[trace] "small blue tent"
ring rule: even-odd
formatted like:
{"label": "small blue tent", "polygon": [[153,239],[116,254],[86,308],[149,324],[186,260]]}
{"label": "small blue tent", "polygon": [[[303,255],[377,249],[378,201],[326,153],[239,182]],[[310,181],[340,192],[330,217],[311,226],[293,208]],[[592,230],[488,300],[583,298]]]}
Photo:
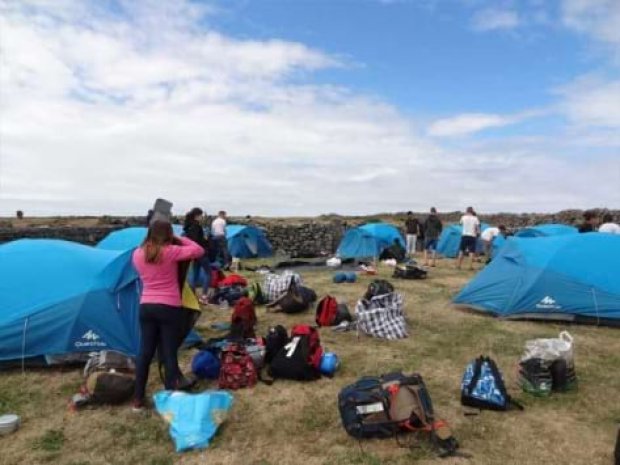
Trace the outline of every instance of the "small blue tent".
{"label": "small blue tent", "polygon": [[561,236],[542,238],[535,240],[524,238],[510,238],[494,260],[475,277],[454,299],[454,303],[485,311],[501,317],[580,321],[616,325],[620,324],[620,237],[600,234],[571,234]]}
{"label": "small blue tent", "polygon": [[515,237],[526,237],[530,238],[539,237],[547,237],[563,235],[577,234],[579,232],[575,227],[562,224],[543,224],[539,225],[533,226],[520,229],[515,235]]}
{"label": "small blue tent", "polygon": [[341,241],[337,250],[336,255],[342,258],[360,258],[379,257],[384,250],[392,245],[396,240],[404,249],[405,243],[400,231],[395,226],[385,223],[370,223],[348,230]]}
{"label": "small blue tent", "polygon": [[25,240],[10,242],[0,246],[0,314],[0,361],[25,359],[47,355],[57,355],[106,349],[118,351],[136,356],[139,345],[138,306],[138,277],[129,261],[127,252],[101,250],[71,242],[52,240]]}
{"label": "small blue tent", "polygon": [[254,226],[238,225],[228,225],[226,228],[226,234],[229,252],[232,257],[243,258],[263,258],[273,255],[272,247],[262,230]]}
{"label": "small blue tent", "polygon": [[[140,246],[146,237],[148,228],[144,227],[130,227],[111,232],[96,245],[97,248],[107,250],[131,250]],[[173,225],[174,234],[179,236],[183,234],[183,228],[179,225]]]}
{"label": "small blue tent", "polygon": [[[437,247],[437,253],[448,258],[453,258],[457,257],[459,253],[462,233],[462,226],[459,224],[453,224],[444,227],[440,236]],[[483,252],[483,245],[481,240],[479,239],[475,250],[480,253]],[[481,223],[481,231],[483,231],[489,227],[489,225],[485,223]]]}

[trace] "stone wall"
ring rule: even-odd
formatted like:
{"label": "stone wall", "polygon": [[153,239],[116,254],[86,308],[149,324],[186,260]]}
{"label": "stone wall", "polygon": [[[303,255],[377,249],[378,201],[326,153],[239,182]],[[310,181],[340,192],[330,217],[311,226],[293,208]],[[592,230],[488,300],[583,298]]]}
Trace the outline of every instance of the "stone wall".
{"label": "stone wall", "polygon": [[[314,257],[330,254],[335,251],[346,228],[367,222],[372,219],[381,219],[402,227],[406,216],[404,213],[380,215],[373,217],[342,217],[334,215],[312,219],[258,218],[231,218],[229,223],[242,224],[251,223],[263,229],[274,247],[275,253],[293,258]],[[96,221],[97,225],[89,227],[71,226],[21,227],[0,225],[0,243],[22,238],[49,238],[69,240],[91,245],[95,244],[110,232],[126,226],[144,224],[144,218],[116,218],[104,217]],[[552,214],[538,214],[534,213],[520,214],[499,213],[487,215],[481,214],[481,220],[494,225],[503,224],[512,229],[542,223],[553,223],[576,224],[582,221],[583,210],[566,210]],[[462,212],[440,213],[441,220],[446,223],[457,222]],[[615,221],[620,223],[620,210],[605,210],[613,215]],[[427,214],[415,213],[420,219],[424,218]],[[600,214],[603,210],[594,210]]]}

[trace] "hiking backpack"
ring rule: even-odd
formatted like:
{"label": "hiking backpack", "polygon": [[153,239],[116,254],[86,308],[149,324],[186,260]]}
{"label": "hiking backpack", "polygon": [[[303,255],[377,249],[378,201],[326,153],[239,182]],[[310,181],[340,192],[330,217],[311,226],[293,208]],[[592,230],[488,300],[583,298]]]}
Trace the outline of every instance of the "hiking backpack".
{"label": "hiking backpack", "polygon": [[319,368],[323,351],[321,346],[318,331],[314,328],[307,325],[295,325],[291,331],[291,337],[287,344],[278,351],[271,361],[269,369],[269,373],[271,377],[276,378],[299,380],[314,380],[321,377]]}
{"label": "hiking backpack", "polygon": [[393,278],[408,279],[423,279],[427,277],[427,271],[416,264],[405,264],[403,265],[397,265],[394,269]]}
{"label": "hiking backpack", "polygon": [[268,333],[265,339],[266,352],[265,355],[265,363],[270,364],[272,360],[279,351],[287,344],[289,340],[287,330],[282,325],[279,325],[269,328]]}
{"label": "hiking backpack", "polygon": [[516,408],[523,411],[523,406],[511,398],[507,391],[501,374],[496,364],[491,358],[484,356],[480,357],[469,363],[462,378],[461,389],[461,401],[462,405],[482,409],[504,411]]}
{"label": "hiking backpack", "polygon": [[256,368],[252,359],[243,345],[235,343],[230,343],[221,351],[221,365],[218,384],[220,389],[229,389],[233,390],[256,385],[258,377]]}
{"label": "hiking backpack", "polygon": [[255,305],[263,305],[267,303],[267,300],[264,294],[261,286],[259,282],[255,282],[250,285],[248,293],[250,298],[251,298]]}
{"label": "hiking backpack", "polygon": [[298,313],[307,310],[310,302],[307,301],[298,284],[292,279],[285,293],[281,295],[278,299],[266,305],[275,312],[279,311],[289,314]]}
{"label": "hiking backpack", "polygon": [[394,287],[389,281],[380,279],[376,279],[371,282],[368,286],[367,290],[364,296],[364,300],[369,300],[374,297],[382,295],[389,294],[394,292]]}
{"label": "hiking backpack", "polygon": [[85,382],[80,389],[80,393],[74,396],[72,403],[76,407],[88,404],[118,404],[129,400],[133,395],[135,387],[135,363],[133,359],[115,351],[102,351],[93,353],[88,360],[84,369]]}
{"label": "hiking backpack", "polygon": [[257,319],[253,301],[247,297],[241,297],[235,304],[231,319],[230,339],[240,339],[255,338],[255,326],[257,323]]}
{"label": "hiking backpack", "polygon": [[431,441],[438,449],[441,455],[452,455],[459,446],[446,422],[442,420],[436,420],[430,395],[420,374],[405,375],[401,372],[394,372],[378,377],[363,377],[353,384],[341,390],[338,397],[338,405],[343,426],[349,435],[358,439],[373,438],[397,438],[399,434],[406,432],[423,432],[428,434]]}
{"label": "hiking backpack", "polygon": [[347,304],[339,304],[335,298],[327,294],[317,305],[316,314],[316,322],[319,327],[326,326],[337,326],[343,321],[352,321],[352,318],[346,305]]}

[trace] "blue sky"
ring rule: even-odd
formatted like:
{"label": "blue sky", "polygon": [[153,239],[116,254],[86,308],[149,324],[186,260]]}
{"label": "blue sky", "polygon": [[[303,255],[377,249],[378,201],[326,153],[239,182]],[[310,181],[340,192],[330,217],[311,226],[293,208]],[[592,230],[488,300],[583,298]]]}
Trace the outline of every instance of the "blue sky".
{"label": "blue sky", "polygon": [[10,215],[18,208],[32,214],[139,214],[158,196],[170,198],[181,211],[197,204],[210,211],[224,208],[236,214],[290,215],[425,210],[431,205],[454,211],[472,203],[481,211],[550,211],[565,208],[620,207],[620,3],[616,0],[257,0],[77,1],[0,1],[1,57],[0,82],[0,215]]}

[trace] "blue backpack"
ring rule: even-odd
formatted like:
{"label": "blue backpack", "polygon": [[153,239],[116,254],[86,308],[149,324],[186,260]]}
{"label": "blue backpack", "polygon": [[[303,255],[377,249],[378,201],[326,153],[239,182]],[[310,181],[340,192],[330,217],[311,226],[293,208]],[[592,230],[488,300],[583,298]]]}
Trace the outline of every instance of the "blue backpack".
{"label": "blue backpack", "polygon": [[461,401],[462,405],[482,409],[505,411],[515,408],[523,411],[523,406],[511,398],[507,391],[501,374],[496,364],[491,358],[484,356],[480,357],[469,363],[462,378],[461,389]]}
{"label": "blue backpack", "polygon": [[208,350],[202,350],[195,355],[192,361],[192,372],[200,379],[218,379],[221,366],[220,358],[213,352]]}

